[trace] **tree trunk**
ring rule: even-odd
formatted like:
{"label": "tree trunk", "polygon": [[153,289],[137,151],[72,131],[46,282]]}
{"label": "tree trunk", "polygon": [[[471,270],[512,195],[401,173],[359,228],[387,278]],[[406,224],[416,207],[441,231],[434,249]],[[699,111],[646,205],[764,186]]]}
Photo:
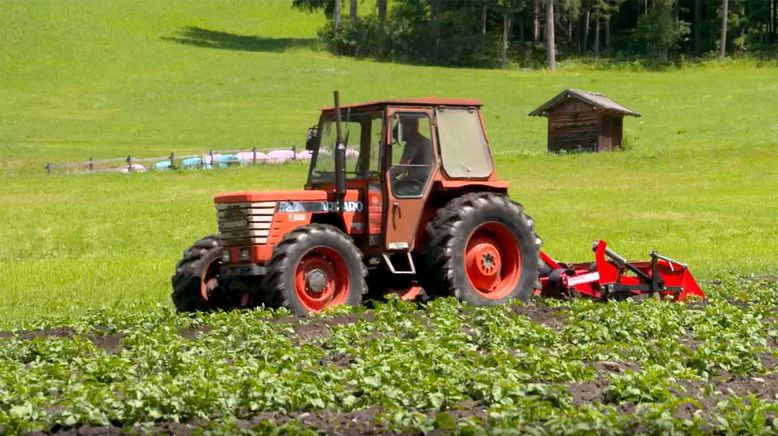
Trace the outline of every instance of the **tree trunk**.
{"label": "tree trunk", "polygon": [[584,15],[585,22],[584,25],[584,33],[582,45],[582,49],[583,53],[588,53],[588,44],[590,28],[590,19],[591,11],[588,7]]}
{"label": "tree trunk", "polygon": [[719,58],[722,59],[726,56],[727,28],[728,30],[728,0],[723,0],[722,19],[721,36],[720,51]]}
{"label": "tree trunk", "polygon": [[610,16],[605,17],[605,47],[607,55],[607,56],[611,56],[611,23]]}
{"label": "tree trunk", "polygon": [[696,55],[700,55],[702,51],[702,0],[695,0],[694,9],[694,50]]}
{"label": "tree trunk", "polygon": [[384,26],[386,22],[388,5],[388,0],[376,0],[378,18],[381,25]]}
{"label": "tree trunk", "polygon": [[482,9],[481,18],[481,33],[482,35],[486,35],[487,31],[487,7],[485,4]]}
{"label": "tree trunk", "polygon": [[510,12],[506,11],[503,14],[503,29],[502,36],[501,59],[501,68],[507,68],[508,62],[507,54],[509,47],[509,39],[511,23],[511,16]]}
{"label": "tree trunk", "polygon": [[437,20],[438,20],[441,10],[441,0],[430,0],[430,14],[431,20],[433,24],[434,34],[434,45],[433,56],[439,56],[439,48],[441,39],[440,34],[440,27]]}
{"label": "tree trunk", "polygon": [[578,18],[573,25],[573,40],[575,43],[575,52],[581,55],[581,20],[583,19],[583,15],[579,13]]}
{"label": "tree trunk", "polygon": [[340,23],[340,16],[341,12],[340,7],[341,7],[340,2],[340,0],[335,0],[334,4],[333,19],[333,30],[336,35],[339,31]]}
{"label": "tree trunk", "polygon": [[387,6],[388,0],[376,0],[377,14],[378,16],[379,26],[378,45],[379,57],[383,57],[385,54],[386,25],[387,13]]}
{"label": "tree trunk", "polygon": [[555,47],[554,14],[554,0],[546,0],[546,47],[547,63],[549,70],[555,71],[556,67]]}
{"label": "tree trunk", "polygon": [[648,0],[645,0],[644,3],[644,15],[648,16],[648,9],[649,7]]}
{"label": "tree trunk", "polygon": [[600,19],[599,10],[595,18],[595,31],[594,52],[594,56],[599,59],[600,53]]}
{"label": "tree trunk", "polygon": [[357,20],[357,0],[350,0],[350,7],[349,12],[350,20],[352,24],[355,24]]}
{"label": "tree trunk", "polygon": [[778,0],[771,0],[772,6],[771,12],[772,34],[772,42],[778,41]]}
{"label": "tree trunk", "polygon": [[441,5],[440,0],[430,0],[429,5],[430,3],[430,13],[432,21],[436,21],[436,20],[440,13],[441,7]]}
{"label": "tree trunk", "polygon": [[675,25],[677,26],[681,21],[681,0],[676,0],[673,2],[673,6],[675,9]]}
{"label": "tree trunk", "polygon": [[540,0],[534,0],[533,7],[533,36],[532,40],[535,45],[540,41]]}

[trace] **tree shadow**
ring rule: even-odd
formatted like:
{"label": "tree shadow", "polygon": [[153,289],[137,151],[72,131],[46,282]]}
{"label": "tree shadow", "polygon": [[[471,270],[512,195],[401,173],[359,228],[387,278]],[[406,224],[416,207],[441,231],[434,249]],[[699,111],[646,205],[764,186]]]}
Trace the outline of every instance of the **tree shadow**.
{"label": "tree shadow", "polygon": [[210,30],[194,26],[190,26],[181,30],[178,36],[161,38],[164,40],[181,44],[207,48],[247,51],[280,52],[292,49],[303,48],[315,48],[318,40],[311,38],[269,38],[256,36],[235,34],[222,31]]}

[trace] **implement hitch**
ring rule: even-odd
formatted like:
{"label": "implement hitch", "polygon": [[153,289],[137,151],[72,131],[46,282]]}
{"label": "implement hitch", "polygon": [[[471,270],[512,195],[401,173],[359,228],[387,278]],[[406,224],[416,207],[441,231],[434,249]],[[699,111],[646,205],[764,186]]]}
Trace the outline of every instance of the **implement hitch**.
{"label": "implement hitch", "polygon": [[635,262],[628,261],[607,246],[602,240],[593,242],[593,250],[595,254],[595,262],[569,264],[556,261],[541,251],[540,258],[545,267],[541,267],[540,278],[541,288],[535,294],[546,296],[568,298],[586,297],[599,300],[612,299],[622,299],[642,295],[657,296],[662,299],[685,302],[693,298],[704,300],[705,296],[689,271],[687,265],[652,251],[649,255],[652,260]]}

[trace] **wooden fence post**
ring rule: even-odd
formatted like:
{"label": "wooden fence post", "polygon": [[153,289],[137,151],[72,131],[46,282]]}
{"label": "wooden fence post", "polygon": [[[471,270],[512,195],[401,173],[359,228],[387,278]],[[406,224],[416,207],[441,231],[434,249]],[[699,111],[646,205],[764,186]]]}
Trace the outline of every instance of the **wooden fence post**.
{"label": "wooden fence post", "polygon": [[173,152],[171,152],[169,158],[170,163],[170,167],[171,169],[175,169],[175,153]]}
{"label": "wooden fence post", "polygon": [[296,160],[298,158],[296,157],[297,153],[296,150],[296,146],[292,146],[292,150],[293,154],[292,160]]}
{"label": "wooden fence post", "polygon": [[127,164],[127,168],[128,172],[132,172],[133,171],[132,164],[132,158],[129,154],[126,160],[128,165]]}
{"label": "wooden fence post", "polygon": [[93,158],[91,157],[89,157],[88,168],[89,172],[94,171],[94,165]]}
{"label": "wooden fence post", "polygon": [[45,166],[45,167],[47,174],[48,175],[52,174],[51,173],[52,166],[50,162],[47,162]]}
{"label": "wooden fence post", "polygon": [[210,160],[210,164],[213,169],[214,166],[214,155],[213,150],[210,150],[209,152]]}
{"label": "wooden fence post", "polygon": [[256,164],[257,156],[257,149],[258,148],[254,147],[252,149],[253,156],[252,159],[252,165],[254,165]]}

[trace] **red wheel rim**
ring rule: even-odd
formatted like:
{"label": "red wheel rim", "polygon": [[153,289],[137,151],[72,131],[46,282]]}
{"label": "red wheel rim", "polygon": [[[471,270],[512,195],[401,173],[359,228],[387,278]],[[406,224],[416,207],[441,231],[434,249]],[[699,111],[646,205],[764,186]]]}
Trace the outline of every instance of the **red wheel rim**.
{"label": "red wheel rim", "polygon": [[465,273],[473,289],[484,298],[495,300],[503,298],[511,293],[518,283],[521,273],[521,256],[517,239],[505,224],[494,222],[487,222],[477,226],[470,235],[465,248]]}
{"label": "red wheel rim", "polygon": [[303,307],[309,312],[318,312],[330,307],[342,304],[346,302],[349,286],[349,271],[344,259],[336,250],[328,247],[314,247],[305,253],[298,263],[295,273],[294,283],[296,296]]}
{"label": "red wheel rim", "polygon": [[202,301],[208,301],[211,293],[218,285],[218,277],[220,270],[220,264],[218,260],[214,260],[205,268],[201,275],[200,297]]}

